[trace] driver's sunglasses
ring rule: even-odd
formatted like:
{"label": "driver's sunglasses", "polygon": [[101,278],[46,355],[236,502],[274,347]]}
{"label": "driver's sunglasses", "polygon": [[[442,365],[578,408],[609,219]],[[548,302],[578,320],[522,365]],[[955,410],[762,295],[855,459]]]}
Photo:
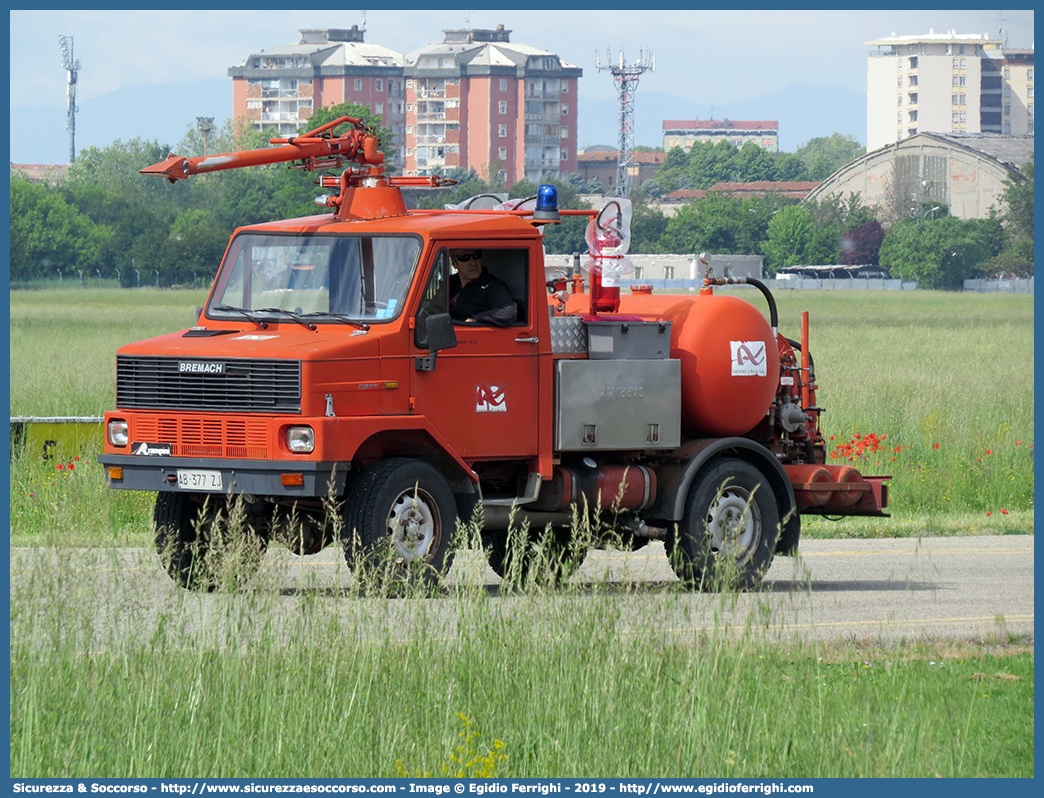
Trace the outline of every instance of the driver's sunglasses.
{"label": "driver's sunglasses", "polygon": [[462,254],[453,256],[453,260],[456,262],[468,262],[474,260],[481,260],[481,255],[472,253],[474,254]]}

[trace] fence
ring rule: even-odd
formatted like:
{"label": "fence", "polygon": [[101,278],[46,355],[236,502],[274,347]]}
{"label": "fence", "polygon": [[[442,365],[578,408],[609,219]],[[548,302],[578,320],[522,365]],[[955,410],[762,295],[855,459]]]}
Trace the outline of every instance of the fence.
{"label": "fence", "polygon": [[[762,280],[770,290],[885,290],[892,291],[917,289],[917,282],[903,282],[899,280],[871,279],[828,279],[768,279]],[[703,287],[703,280],[679,279],[665,279],[631,280],[621,279],[621,288],[627,290],[630,286],[641,285],[651,286],[655,290],[697,290]]]}
{"label": "fence", "polygon": [[1034,277],[1026,279],[1000,280],[965,280],[963,284],[963,291],[968,292],[986,293],[991,292],[1016,293],[1034,295]]}

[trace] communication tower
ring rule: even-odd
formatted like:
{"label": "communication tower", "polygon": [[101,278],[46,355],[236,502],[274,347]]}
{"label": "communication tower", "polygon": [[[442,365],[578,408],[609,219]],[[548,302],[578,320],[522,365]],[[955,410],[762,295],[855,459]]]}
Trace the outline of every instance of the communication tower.
{"label": "communication tower", "polygon": [[628,171],[632,163],[632,152],[634,144],[634,96],[642,73],[655,71],[655,55],[641,51],[637,61],[627,65],[622,49],[620,50],[617,64],[612,64],[608,49],[606,64],[602,65],[596,50],[596,71],[609,71],[613,75],[618,95],[619,117],[619,157],[617,183],[617,193],[624,198],[629,194]]}
{"label": "communication tower", "polygon": [[81,65],[78,60],[74,60],[73,51],[73,37],[61,35],[59,41],[63,65],[67,72],[67,119],[66,126],[69,133],[69,164],[73,163],[75,159],[75,114],[78,109],[76,105],[76,88],[78,73]]}

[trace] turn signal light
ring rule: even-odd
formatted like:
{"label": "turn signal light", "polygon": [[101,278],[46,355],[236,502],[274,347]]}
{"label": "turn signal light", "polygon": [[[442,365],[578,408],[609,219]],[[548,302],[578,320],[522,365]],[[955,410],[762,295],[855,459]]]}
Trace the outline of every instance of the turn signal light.
{"label": "turn signal light", "polygon": [[122,467],[116,466],[107,467],[107,475],[110,480],[120,480],[123,478],[123,474]]}
{"label": "turn signal light", "polygon": [[303,486],[304,482],[303,473],[284,473],[280,475],[281,484],[284,486]]}

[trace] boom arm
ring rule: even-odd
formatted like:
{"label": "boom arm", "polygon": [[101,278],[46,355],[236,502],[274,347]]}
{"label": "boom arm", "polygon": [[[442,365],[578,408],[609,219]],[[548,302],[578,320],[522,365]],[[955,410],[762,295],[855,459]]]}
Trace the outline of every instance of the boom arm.
{"label": "boom arm", "polygon": [[[319,169],[340,167],[345,162],[373,167],[371,175],[383,174],[384,154],[378,151],[379,140],[373,133],[367,130],[360,119],[344,116],[297,137],[271,139],[270,142],[281,146],[193,158],[188,158],[172,155],[162,162],[142,169],[139,173],[163,176],[172,182],[196,174],[252,166],[297,161],[302,162],[292,167],[312,171]],[[328,131],[345,121],[354,126],[345,133],[335,137]]]}

